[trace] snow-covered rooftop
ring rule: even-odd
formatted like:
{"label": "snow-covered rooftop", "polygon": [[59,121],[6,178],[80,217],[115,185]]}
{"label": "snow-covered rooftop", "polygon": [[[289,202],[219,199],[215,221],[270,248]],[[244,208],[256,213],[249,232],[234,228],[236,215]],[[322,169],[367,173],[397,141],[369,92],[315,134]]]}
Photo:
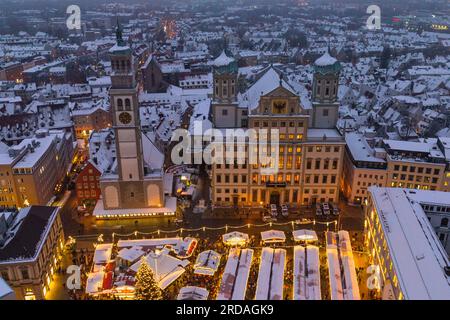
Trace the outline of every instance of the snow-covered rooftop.
{"label": "snow-covered rooftop", "polygon": [[318,58],[315,62],[314,61],[315,65],[323,67],[324,66],[328,66],[332,65],[337,62],[337,59],[331,56],[327,50],[320,58]]}
{"label": "snow-covered rooftop", "polygon": [[[394,266],[399,281],[399,285],[406,299],[431,300],[450,300],[450,278],[444,273],[444,267],[449,265],[448,257],[422,208],[417,200],[417,195],[407,190],[396,188],[385,188],[369,187],[369,191],[378,215]],[[427,197],[432,198],[434,193],[429,193]]]}
{"label": "snow-covered rooftop", "polygon": [[226,55],[225,51],[221,51],[223,52],[213,61],[213,65],[217,67],[224,66],[228,65],[229,64],[234,61],[234,59]]}

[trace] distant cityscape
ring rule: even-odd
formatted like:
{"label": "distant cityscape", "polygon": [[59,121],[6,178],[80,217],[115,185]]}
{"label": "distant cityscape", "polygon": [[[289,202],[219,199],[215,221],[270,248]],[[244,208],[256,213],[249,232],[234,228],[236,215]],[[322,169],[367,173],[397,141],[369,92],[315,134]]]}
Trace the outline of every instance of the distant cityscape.
{"label": "distant cityscape", "polygon": [[399,1],[394,4],[365,1],[286,0],[275,3],[263,0],[115,1],[41,1],[9,0],[0,2],[0,300],[450,300],[450,7],[448,1]]}

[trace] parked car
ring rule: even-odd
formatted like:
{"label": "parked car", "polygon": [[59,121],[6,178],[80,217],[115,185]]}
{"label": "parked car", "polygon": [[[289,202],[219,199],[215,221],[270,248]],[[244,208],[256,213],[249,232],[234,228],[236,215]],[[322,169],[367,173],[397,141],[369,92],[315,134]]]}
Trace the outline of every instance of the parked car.
{"label": "parked car", "polygon": [[322,214],[322,209],[319,207],[321,206],[317,207],[316,208],[316,214],[317,216],[321,216]]}
{"label": "parked car", "polygon": [[339,215],[340,211],[337,205],[335,204],[332,205],[333,210],[332,211],[333,215],[337,215],[335,216]]}
{"label": "parked car", "polygon": [[290,214],[289,213],[288,208],[286,204],[283,204],[281,207],[281,211],[283,216],[286,217]]}
{"label": "parked car", "polygon": [[270,212],[272,216],[272,217],[276,217],[278,214],[277,206],[275,204],[271,204],[270,207]]}
{"label": "parked car", "polygon": [[326,203],[322,204],[322,206],[324,215],[330,215],[331,213],[331,211],[328,203]]}
{"label": "parked car", "polygon": [[262,218],[263,222],[274,222],[278,220],[270,214],[268,213],[266,214],[264,214]]}

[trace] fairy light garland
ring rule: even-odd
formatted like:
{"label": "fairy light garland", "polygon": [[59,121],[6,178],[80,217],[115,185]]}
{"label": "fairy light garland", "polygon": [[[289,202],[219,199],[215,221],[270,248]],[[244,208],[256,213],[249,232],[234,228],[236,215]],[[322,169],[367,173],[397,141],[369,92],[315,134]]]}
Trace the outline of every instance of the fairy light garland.
{"label": "fairy light garland", "polygon": [[173,230],[163,230],[159,229],[155,231],[149,232],[142,232],[137,230],[128,234],[124,234],[112,233],[113,241],[115,236],[121,237],[125,237],[141,235],[151,235],[165,233],[165,234],[174,233],[192,232],[212,230],[213,231],[223,230],[228,231],[228,229],[237,229],[246,228],[250,229],[251,227],[258,228],[267,227],[292,225],[293,229],[296,224],[304,225],[309,224],[316,225],[316,224],[329,226],[329,225],[333,224],[337,225],[337,220],[330,221],[324,222],[313,220],[309,220],[307,221],[303,221],[297,222],[293,221],[281,223],[271,222],[264,224],[253,224],[249,223],[244,225],[238,226],[230,226],[226,225],[221,227],[210,227],[204,226],[197,228],[181,228]]}

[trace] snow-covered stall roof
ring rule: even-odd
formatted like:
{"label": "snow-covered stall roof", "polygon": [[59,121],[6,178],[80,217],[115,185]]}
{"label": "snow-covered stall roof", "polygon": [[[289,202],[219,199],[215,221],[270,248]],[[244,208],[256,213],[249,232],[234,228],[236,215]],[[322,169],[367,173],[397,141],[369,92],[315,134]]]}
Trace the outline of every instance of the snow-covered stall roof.
{"label": "snow-covered stall roof", "polygon": [[100,293],[103,289],[103,281],[105,274],[105,272],[101,271],[97,272],[94,272],[89,274],[87,279],[86,288],[86,293],[91,294]]}
{"label": "snow-covered stall roof", "polygon": [[318,241],[317,233],[313,230],[301,229],[299,230],[295,230],[291,233],[293,233],[293,237],[295,241]]}
{"label": "snow-covered stall roof", "polygon": [[[166,288],[174,281],[179,277],[185,272],[185,268],[190,262],[186,260],[181,260],[171,256],[163,251],[158,253],[152,252],[145,257],[146,260],[149,266],[152,270],[159,287],[164,290]],[[140,260],[133,264],[130,268],[132,271],[137,272],[143,260]]]}
{"label": "snow-covered stall roof", "polygon": [[209,292],[207,289],[199,287],[193,286],[188,286],[181,288],[179,293],[177,297],[177,300],[207,300],[208,296],[209,296]]}
{"label": "snow-covered stall roof", "polygon": [[111,258],[112,249],[113,245],[112,243],[108,243],[104,244],[98,244],[95,249],[93,260],[94,264],[106,264]]}
{"label": "snow-covered stall roof", "polygon": [[326,248],[328,260],[329,278],[330,283],[331,299],[334,300],[360,300],[360,295],[351,245],[350,242],[350,237],[347,231],[342,230],[337,233],[333,232],[326,232]]}
{"label": "snow-covered stall roof", "polygon": [[134,262],[139,259],[139,258],[145,254],[145,251],[139,246],[134,246],[130,248],[126,248],[126,247],[122,249],[118,252],[117,257],[123,260],[130,262]]}
{"label": "snow-covered stall roof", "polygon": [[262,251],[260,268],[259,269],[255,300],[283,300],[284,273],[286,254],[286,250],[282,249],[276,249],[265,247]]}
{"label": "snow-covered stall roof", "polygon": [[208,251],[204,251],[199,254],[194,265],[194,274],[212,275],[216,272],[218,268],[220,263],[221,255],[218,253],[212,250],[206,250]]}
{"label": "snow-covered stall roof", "polygon": [[293,293],[294,300],[321,300],[320,278],[319,261],[319,248],[316,246],[308,245],[306,248],[302,246],[295,246],[294,248]]}
{"label": "snow-covered stall roof", "polygon": [[138,246],[147,249],[154,248],[158,248],[158,246],[161,250],[165,245],[171,245],[175,246],[176,245],[184,239],[180,237],[174,237],[170,238],[166,238],[146,239],[124,240],[119,240],[117,243],[117,247],[120,248],[126,248],[126,247],[130,248],[136,246]]}
{"label": "snow-covered stall roof", "polygon": [[251,249],[246,249],[232,248],[229,253],[228,259],[224,271],[219,289],[219,292],[217,296],[217,300],[244,300],[246,292],[248,279],[254,251]]}
{"label": "snow-covered stall roof", "polygon": [[263,242],[266,243],[280,242],[284,242],[286,241],[286,237],[284,232],[279,230],[267,230],[269,231],[265,231],[261,232],[261,237]]}
{"label": "snow-covered stall roof", "polygon": [[247,243],[249,239],[249,238],[248,234],[236,231],[232,231],[234,232],[227,233],[222,236],[223,241],[225,244],[234,246],[237,245],[243,245]]}

